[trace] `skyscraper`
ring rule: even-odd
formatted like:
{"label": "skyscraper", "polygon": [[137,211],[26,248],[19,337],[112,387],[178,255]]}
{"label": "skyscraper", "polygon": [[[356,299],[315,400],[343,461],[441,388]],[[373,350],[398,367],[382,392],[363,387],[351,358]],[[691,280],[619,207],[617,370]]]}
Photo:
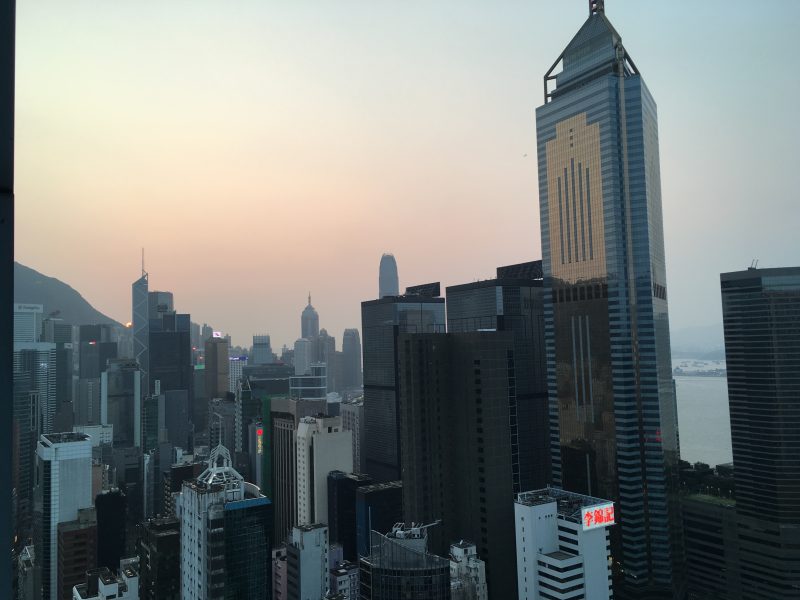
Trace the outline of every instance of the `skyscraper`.
{"label": "skyscraper", "polygon": [[590,2],[590,16],[544,77],[545,103],[537,109],[540,214],[545,297],[545,326],[554,482],[568,490],[616,501],[619,526],[611,533],[617,597],[682,597],[684,585],[683,550],[677,472],[679,456],[676,403],[672,384],[659,166],[656,104],[605,13],[602,0]]}
{"label": "skyscraper", "polygon": [[311,304],[311,296],[309,292],[308,299],[308,304],[304,309],[301,316],[301,338],[305,338],[311,340],[319,334],[319,317],[317,312]]}
{"label": "skyscraper", "polygon": [[149,338],[149,308],[148,285],[148,274],[144,269],[144,260],[143,260],[141,277],[132,284],[132,321],[134,352],[134,357],[140,365],[142,380],[141,389],[146,392],[150,390],[149,383],[149,362],[148,358]]}
{"label": "skyscraper", "polygon": [[[209,399],[218,398],[223,398],[229,391],[229,362],[228,344],[226,340],[222,338],[213,337],[205,342],[205,364],[204,368],[205,384],[205,391],[206,395]],[[233,448],[233,439],[228,443]]]}
{"label": "skyscraper", "polygon": [[42,329],[43,304],[32,304],[14,303],[14,324],[13,341],[31,343],[40,341],[40,336]]}
{"label": "skyscraper", "polygon": [[271,586],[271,544],[272,504],[253,484],[246,483],[232,465],[230,454],[224,446],[217,446],[211,453],[207,468],[195,481],[185,482],[176,503],[177,516],[181,521],[181,597],[185,600],[209,600],[213,598],[235,598],[245,600],[260,600],[268,596]]}
{"label": "skyscraper", "polygon": [[757,269],[721,274],[721,284],[733,456],[742,597],[755,600],[796,597],[800,588],[800,475],[797,467],[800,438],[800,285],[800,267],[789,268]]}
{"label": "skyscraper", "polygon": [[361,343],[358,329],[345,329],[342,340],[342,380],[340,388],[345,391],[360,388],[362,384],[361,361]]}
{"label": "skyscraper", "polygon": [[[398,410],[397,337],[402,333],[435,333],[445,331],[445,310],[444,299],[439,296],[439,283],[414,289],[409,288],[404,296],[389,296],[376,300],[361,302],[364,364],[363,368],[365,432],[365,439],[361,449],[364,470],[378,481],[391,481],[400,479],[400,460]],[[412,293],[420,290],[425,293]]]}
{"label": "skyscraper", "polygon": [[[101,395],[100,406],[101,424],[113,424],[114,445],[142,447],[141,435],[141,405],[142,392],[140,388],[141,382],[141,375],[138,363],[134,360],[126,359],[114,359],[109,362],[108,369],[101,374]],[[111,564],[118,563],[118,559]]]}
{"label": "skyscraper", "polygon": [[41,435],[37,448],[37,477],[34,525],[35,529],[36,567],[40,574],[42,600],[50,600],[61,596],[58,586],[58,560],[59,524],[78,520],[80,510],[92,507],[92,489],[91,480],[92,450],[89,436],[78,433],[55,433]]}
{"label": "skyscraper", "polygon": [[379,269],[379,299],[389,296],[399,296],[399,282],[397,265],[394,255],[385,253],[381,257]]}
{"label": "skyscraper", "polygon": [[253,335],[253,341],[252,352],[249,363],[253,365],[261,365],[273,363],[273,355],[271,347],[270,335],[262,334],[264,335]]}

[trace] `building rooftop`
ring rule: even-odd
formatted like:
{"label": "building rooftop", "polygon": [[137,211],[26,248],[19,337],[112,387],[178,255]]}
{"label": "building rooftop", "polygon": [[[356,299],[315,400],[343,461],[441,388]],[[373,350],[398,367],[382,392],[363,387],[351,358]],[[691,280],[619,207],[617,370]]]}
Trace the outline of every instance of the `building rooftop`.
{"label": "building rooftop", "polygon": [[556,488],[547,488],[521,493],[517,495],[515,502],[527,506],[536,506],[556,502],[558,514],[567,518],[580,520],[582,509],[596,506],[607,505],[612,501],[599,498],[579,494]]}
{"label": "building rooftop", "polygon": [[41,435],[41,442],[50,445],[63,443],[87,441],[90,441],[90,436],[86,434],[75,432],[63,432],[61,433],[50,433]]}
{"label": "building rooftop", "polygon": [[685,499],[694,501],[707,503],[725,507],[734,507],[736,503],[735,499],[727,498],[705,494],[692,494],[685,497]]}

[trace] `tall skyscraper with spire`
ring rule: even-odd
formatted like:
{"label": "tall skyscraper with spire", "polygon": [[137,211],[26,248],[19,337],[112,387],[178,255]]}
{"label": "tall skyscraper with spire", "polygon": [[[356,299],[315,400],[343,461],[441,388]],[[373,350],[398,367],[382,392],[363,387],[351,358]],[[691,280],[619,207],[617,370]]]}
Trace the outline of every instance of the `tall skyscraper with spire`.
{"label": "tall skyscraper with spire", "polygon": [[537,109],[539,191],[545,298],[545,322],[554,483],[568,490],[615,500],[619,525],[612,534],[615,598],[682,598],[684,586],[681,518],[678,500],[678,432],[676,402],[672,383],[660,182],[656,104],[605,12],[602,0],[590,1],[590,16],[544,77],[545,104]]}
{"label": "tall skyscraper with spire", "polygon": [[144,250],[142,256],[142,269],[141,276],[132,285],[132,321],[134,352],[134,357],[139,363],[142,381],[140,390],[149,390],[149,308],[148,275],[144,267]]}
{"label": "tall skyscraper with spire", "polygon": [[311,340],[319,335],[319,317],[317,312],[311,304],[311,295],[309,291],[307,306],[304,309],[301,316],[301,337],[307,339]]}
{"label": "tall skyscraper with spire", "polygon": [[378,299],[389,296],[399,296],[399,281],[397,265],[395,258],[392,254],[384,253],[381,258],[379,269],[379,294]]}

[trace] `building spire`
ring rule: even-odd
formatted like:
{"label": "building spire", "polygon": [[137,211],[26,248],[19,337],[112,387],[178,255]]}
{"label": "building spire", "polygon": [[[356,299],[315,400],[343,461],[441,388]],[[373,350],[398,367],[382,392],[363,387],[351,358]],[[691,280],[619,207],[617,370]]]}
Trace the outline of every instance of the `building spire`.
{"label": "building spire", "polygon": [[144,252],[144,248],[142,248],[141,267],[142,272],[142,276],[144,276],[146,275],[145,264]]}
{"label": "building spire", "polygon": [[589,0],[590,12],[590,16],[596,14],[604,13],[604,0]]}
{"label": "building spire", "polygon": [[311,305],[311,295],[309,290],[308,297],[308,305]]}

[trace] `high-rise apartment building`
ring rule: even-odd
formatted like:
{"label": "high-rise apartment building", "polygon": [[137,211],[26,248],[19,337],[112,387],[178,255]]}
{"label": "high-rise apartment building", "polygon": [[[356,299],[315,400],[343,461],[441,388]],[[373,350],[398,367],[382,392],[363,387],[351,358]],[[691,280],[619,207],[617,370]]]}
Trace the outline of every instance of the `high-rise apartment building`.
{"label": "high-rise apartment building", "polygon": [[244,355],[240,356],[233,356],[229,357],[229,386],[228,391],[235,394],[243,376],[244,369],[248,364],[248,356]]}
{"label": "high-rise apartment building", "polygon": [[549,416],[544,333],[544,310],[541,261],[497,268],[497,279],[480,281],[446,288],[448,333],[491,330],[512,332],[515,370],[516,426],[518,458],[518,471],[515,478],[515,492],[543,487],[551,483],[550,460]]}
{"label": "high-rise apartment building", "polygon": [[134,360],[128,359],[113,359],[108,363],[108,367],[101,375],[100,422],[104,425],[109,424],[113,426],[114,445],[141,447],[141,423],[142,405],[141,374],[138,363]]}
{"label": "high-rise apartment building", "polygon": [[271,544],[272,506],[270,500],[263,496],[255,485],[245,482],[232,465],[230,454],[224,446],[217,446],[211,453],[207,468],[196,480],[184,483],[182,491],[176,502],[176,513],[181,522],[181,596],[182,600],[226,598],[253,600],[266,598],[271,588]]}
{"label": "high-rise apartment building", "polygon": [[306,305],[301,315],[301,337],[310,340],[318,336],[319,334],[319,317],[317,312],[311,304],[311,296],[309,292],[307,307]]}
{"label": "high-rise apartment building", "polygon": [[287,543],[287,600],[323,599],[328,589],[329,552],[328,537],[328,529],[326,525],[318,523],[297,526],[292,528],[291,536]]}
{"label": "high-rise apartment building", "polygon": [[304,417],[298,423],[296,440],[297,448],[297,520],[299,525],[307,525],[315,523],[328,523],[328,474],[335,470],[352,472],[352,434],[342,429],[341,417]]}
{"label": "high-rise apartment building", "polygon": [[590,3],[590,16],[544,76],[545,102],[536,112],[548,386],[550,401],[553,481],[564,489],[612,500],[616,505],[619,524],[611,534],[617,581],[614,595],[641,598],[659,597],[682,598],[685,586],[678,471],[679,452],[676,402],[672,380],[660,183],[656,105],[617,32],[606,17],[602,0]]}
{"label": "high-rise apartment building", "polygon": [[80,510],[92,507],[92,450],[89,436],[78,433],[49,433],[41,435],[37,446],[36,493],[34,524],[34,536],[36,552],[36,566],[41,584],[40,597],[44,600],[61,599],[59,584],[59,524],[67,523],[78,520]]}
{"label": "high-rise apartment building", "polygon": [[734,472],[742,597],[755,600],[794,597],[800,588],[800,471],[797,467],[797,454],[800,441],[800,267],[789,268],[757,269],[721,274],[721,283]]}
{"label": "high-rise apartment building", "polygon": [[479,554],[485,561],[490,597],[511,598],[516,596],[514,571],[513,500],[519,472],[515,354],[513,335],[509,332],[484,331],[478,332],[435,334],[401,334],[398,341],[403,497],[403,521],[413,523],[442,522],[428,532],[430,551],[445,556],[452,542],[463,539],[474,540]]}
{"label": "high-rise apartment building", "polygon": [[76,520],[57,523],[57,600],[71,600],[73,588],[83,582],[86,572],[96,568],[97,550],[97,537],[98,533],[96,513],[95,509],[91,507],[78,509]]}
{"label": "high-rise apartment building", "polygon": [[343,391],[358,389],[362,386],[361,357],[362,358],[360,335],[358,329],[350,328],[352,329],[345,329],[342,340],[342,366],[341,370],[342,374],[342,379],[340,387]]}
{"label": "high-rise apartment building", "polygon": [[365,432],[365,439],[361,449],[364,470],[378,481],[398,480],[401,476],[399,426],[397,419],[399,408],[397,360],[397,338],[402,333],[433,333],[444,332],[446,324],[444,299],[439,296],[439,284],[431,284],[428,288],[422,289],[423,293],[407,293],[403,296],[388,296],[375,300],[362,302],[361,306],[364,362],[363,369]]}
{"label": "high-rise apartment building", "polygon": [[609,600],[613,597],[611,586],[609,527],[614,524],[614,504],[609,501],[568,492],[553,488],[521,493],[514,503],[516,526],[516,559],[519,600],[536,600],[570,598],[582,598],[586,600]]}
{"label": "high-rise apartment building", "polygon": [[486,581],[485,562],[479,558],[475,544],[468,541],[462,540],[450,546],[450,566],[451,600],[489,600],[488,589]]}
{"label": "high-rise apartment building", "polygon": [[352,400],[341,403],[340,410],[340,415],[342,419],[342,428],[352,433],[353,463],[353,468],[355,472],[362,473],[364,470],[362,460],[362,446],[365,435],[365,430],[364,407],[363,396],[360,396]]}
{"label": "high-rise apartment building", "polygon": [[379,299],[391,296],[399,296],[399,281],[397,264],[394,255],[385,253],[381,257],[379,268]]}

